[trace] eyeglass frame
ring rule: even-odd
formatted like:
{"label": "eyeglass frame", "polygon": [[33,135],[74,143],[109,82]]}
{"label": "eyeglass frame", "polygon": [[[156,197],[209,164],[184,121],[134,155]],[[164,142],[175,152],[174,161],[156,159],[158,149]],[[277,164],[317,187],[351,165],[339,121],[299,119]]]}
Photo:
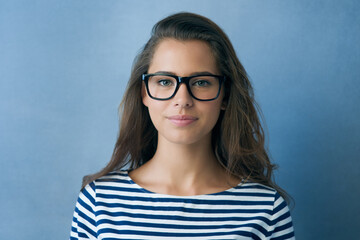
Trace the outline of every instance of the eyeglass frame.
{"label": "eyeglass frame", "polygon": [[[221,90],[222,83],[225,82],[226,78],[225,76],[216,75],[210,74],[200,74],[192,75],[187,77],[183,77],[170,74],[160,73],[155,73],[151,74],[142,74],[142,79],[145,83],[146,90],[150,98],[161,101],[165,101],[170,99],[174,97],[179,89],[181,84],[183,83],[186,85],[188,92],[192,98],[193,98],[199,101],[212,101],[218,98],[220,94]],[[217,94],[216,97],[209,99],[200,99],[194,96],[191,90],[189,83],[190,80],[195,77],[199,77],[200,76],[208,76],[215,77],[218,79],[219,83],[219,89]],[[162,76],[173,77],[176,81],[176,87],[173,94],[170,97],[166,98],[157,98],[151,95],[150,90],[149,92],[148,82],[149,78],[153,76]]]}

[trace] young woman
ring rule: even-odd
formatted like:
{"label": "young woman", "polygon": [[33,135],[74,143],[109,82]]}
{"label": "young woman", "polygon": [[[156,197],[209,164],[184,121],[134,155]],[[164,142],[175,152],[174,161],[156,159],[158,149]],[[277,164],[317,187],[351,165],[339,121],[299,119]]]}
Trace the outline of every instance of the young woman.
{"label": "young woman", "polygon": [[292,222],[288,207],[284,200],[285,194],[272,180],[273,167],[265,150],[263,131],[256,111],[252,88],[245,71],[238,59],[228,38],[218,26],[207,18],[192,13],[178,13],[162,20],[155,25],[151,37],[135,61],[128,87],[121,105],[122,116],[119,135],[111,161],[103,170],[96,174],[84,178],[83,188],[79,196],[74,214],[70,239],[276,239],[294,239]]}

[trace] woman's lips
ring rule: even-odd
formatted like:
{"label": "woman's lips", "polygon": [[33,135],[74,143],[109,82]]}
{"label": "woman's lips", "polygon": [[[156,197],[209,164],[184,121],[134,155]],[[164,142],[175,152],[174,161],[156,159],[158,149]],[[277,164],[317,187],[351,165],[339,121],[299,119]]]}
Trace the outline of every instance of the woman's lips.
{"label": "woman's lips", "polygon": [[192,116],[186,115],[175,115],[167,118],[173,123],[173,124],[177,126],[182,127],[189,125],[199,119],[197,118]]}

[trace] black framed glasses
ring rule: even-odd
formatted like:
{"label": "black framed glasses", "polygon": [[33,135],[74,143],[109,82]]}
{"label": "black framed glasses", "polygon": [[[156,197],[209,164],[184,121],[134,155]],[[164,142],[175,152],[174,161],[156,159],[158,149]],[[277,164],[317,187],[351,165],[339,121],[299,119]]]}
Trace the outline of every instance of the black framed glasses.
{"label": "black framed glasses", "polygon": [[195,99],[201,101],[211,101],[216,99],[220,94],[222,84],[225,80],[225,77],[216,75],[208,74],[195,75],[187,77],[182,77],[173,75],[158,73],[153,74],[143,74],[142,79],[145,83],[146,88],[148,95],[152,98],[156,100],[169,100],[175,96],[179,88],[181,83],[185,84],[190,95]]}

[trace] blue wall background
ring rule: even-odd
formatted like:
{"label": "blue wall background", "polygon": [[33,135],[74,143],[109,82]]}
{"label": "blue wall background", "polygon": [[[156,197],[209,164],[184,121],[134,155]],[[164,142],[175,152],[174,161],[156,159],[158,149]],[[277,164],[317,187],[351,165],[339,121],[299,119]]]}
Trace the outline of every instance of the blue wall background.
{"label": "blue wall background", "polygon": [[355,0],[252,1],[248,0],[206,1],[125,0],[121,1],[68,0],[54,1],[45,0],[19,1],[0,0],[0,180],[1,184],[0,207],[1,218],[0,231],[2,239],[68,239],[74,206],[83,176],[104,167],[111,155],[118,128],[117,108],[125,88],[133,59],[148,38],[152,25],[167,15],[180,11],[190,11],[205,15],[215,21],[227,32],[254,84],[257,99],[262,108],[267,123],[270,154],[280,167],[276,174],[278,183],[294,197],[296,205],[292,212],[298,239],[356,239],[360,233],[360,158],[360,125],[359,121],[360,113],[360,3]]}

